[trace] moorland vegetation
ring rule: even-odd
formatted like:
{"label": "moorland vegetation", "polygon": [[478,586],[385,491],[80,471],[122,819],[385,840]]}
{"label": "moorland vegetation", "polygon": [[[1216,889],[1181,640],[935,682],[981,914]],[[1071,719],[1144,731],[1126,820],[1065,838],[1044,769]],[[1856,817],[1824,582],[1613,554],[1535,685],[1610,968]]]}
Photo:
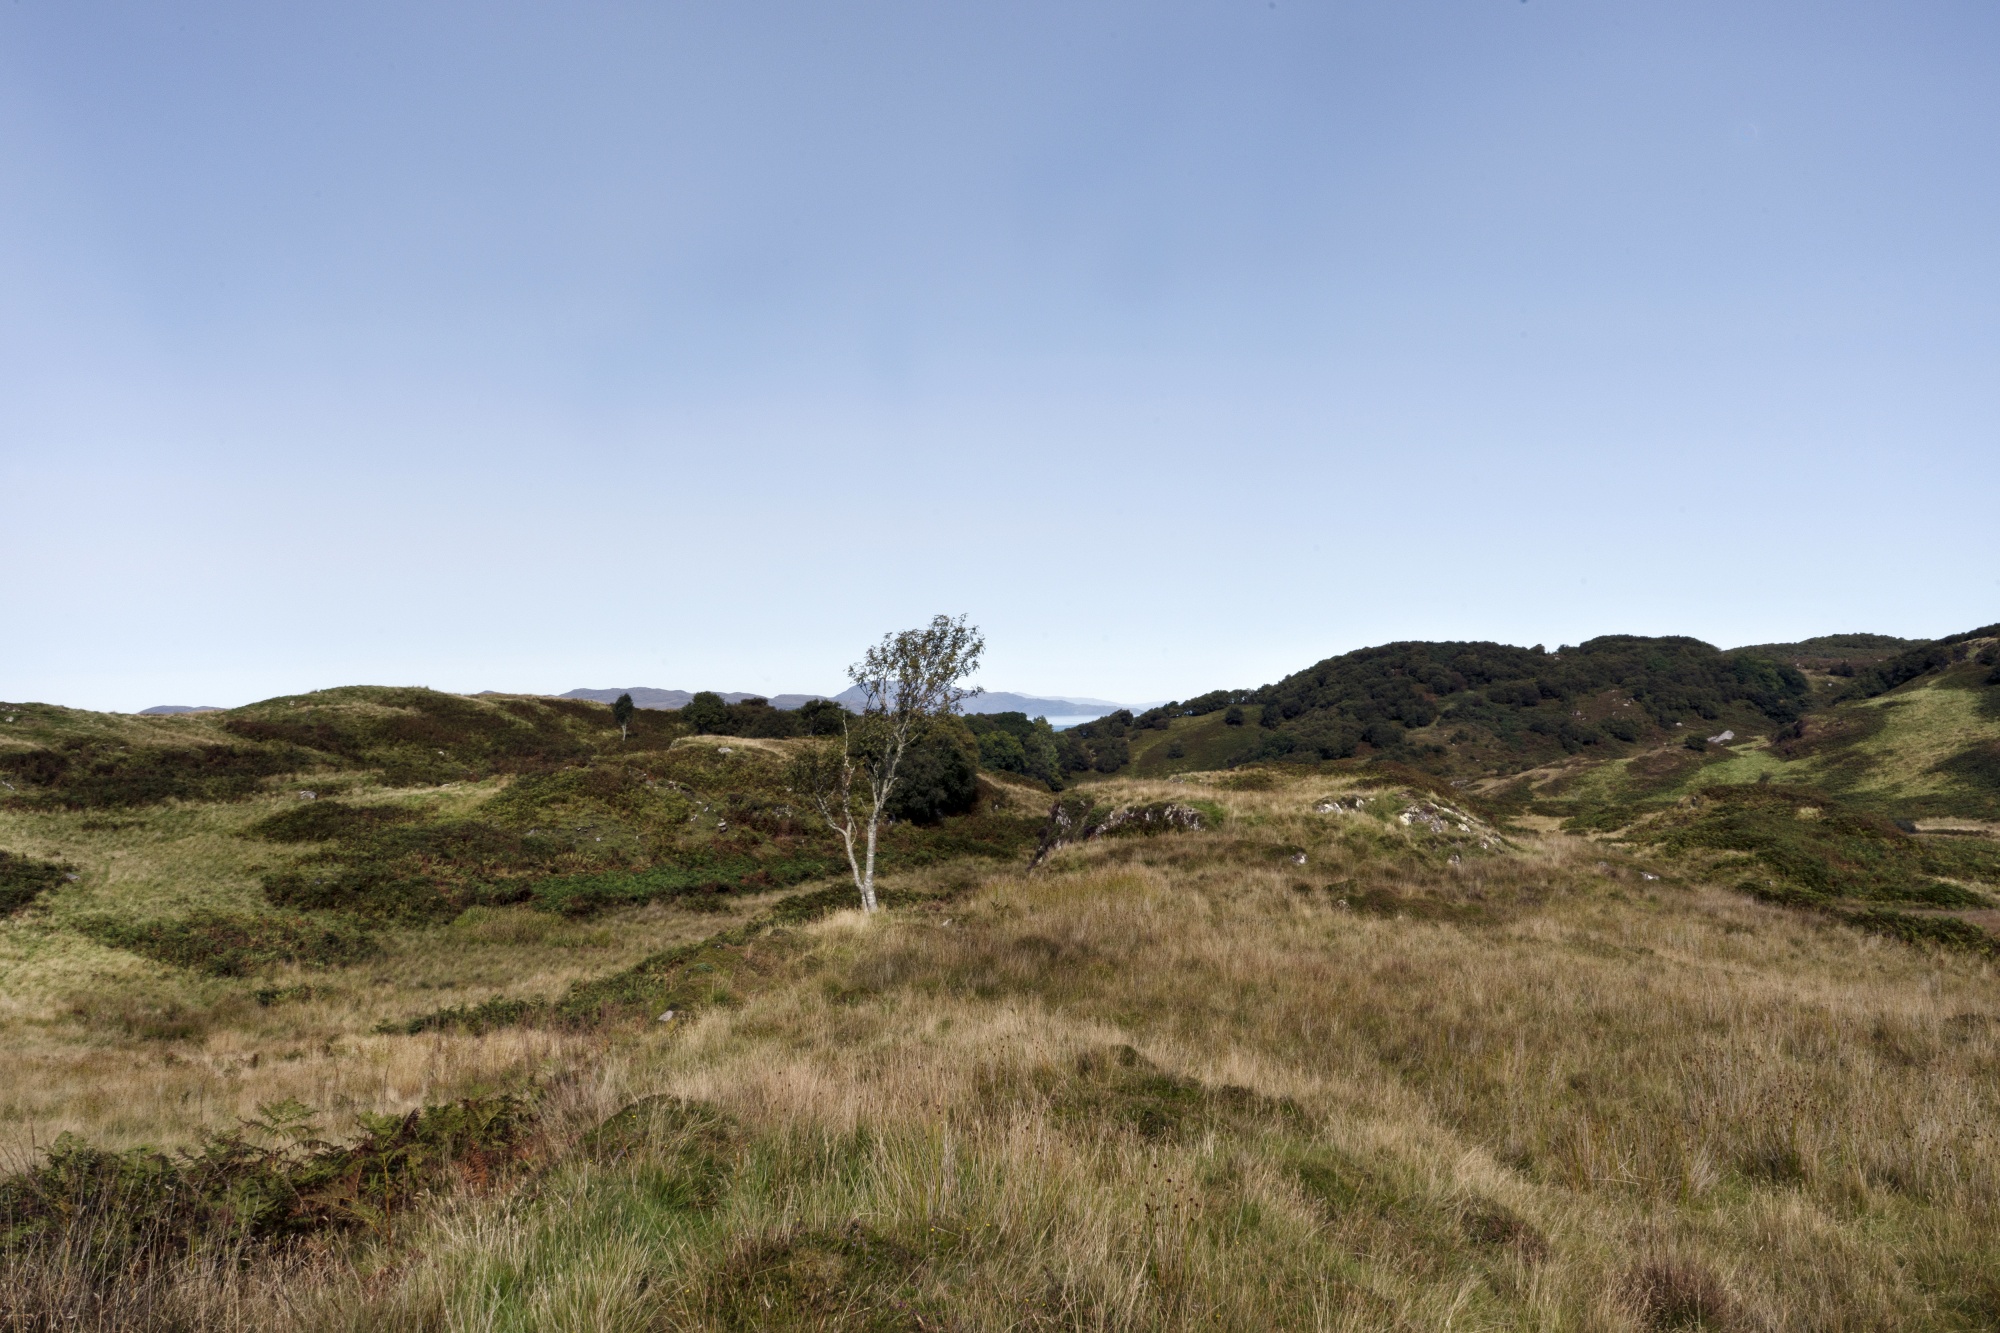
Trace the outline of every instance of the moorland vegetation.
{"label": "moorland vegetation", "polygon": [[184,718],[132,718],[22,703],[0,714],[0,1328],[611,1329],[1454,1328],[1985,1329],[2000,1323],[2000,626],[1927,643],[1854,635],[1725,653],[1687,639],[1612,638],[1550,652],[1485,644],[1397,644],[1329,660],[1283,680],[1058,731],[1023,715],[925,718],[880,821],[880,907],[863,915],[845,848],[798,788],[801,757],[857,732],[843,713],[721,704],[623,714],[593,702],[354,686]]}

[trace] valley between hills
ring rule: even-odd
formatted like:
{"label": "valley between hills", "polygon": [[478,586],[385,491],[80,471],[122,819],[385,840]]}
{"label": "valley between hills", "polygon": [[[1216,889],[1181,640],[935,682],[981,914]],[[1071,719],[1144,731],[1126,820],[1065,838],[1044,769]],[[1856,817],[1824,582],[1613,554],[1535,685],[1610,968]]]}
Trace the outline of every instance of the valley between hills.
{"label": "valley between hills", "polygon": [[0,713],[0,1329],[1994,1329],[2000,1310],[2000,625],[1925,642],[1858,634],[1724,651],[1691,639],[1612,636],[1569,647],[1407,642],[1343,654],[1260,688],[1229,689],[1059,730],[1019,711],[934,719],[914,746],[881,843],[881,913],[862,915],[841,846],[794,789],[797,755],[838,732],[840,710],[704,697],[615,719],[605,701],[354,686],[182,716],[134,717],[20,702]]}

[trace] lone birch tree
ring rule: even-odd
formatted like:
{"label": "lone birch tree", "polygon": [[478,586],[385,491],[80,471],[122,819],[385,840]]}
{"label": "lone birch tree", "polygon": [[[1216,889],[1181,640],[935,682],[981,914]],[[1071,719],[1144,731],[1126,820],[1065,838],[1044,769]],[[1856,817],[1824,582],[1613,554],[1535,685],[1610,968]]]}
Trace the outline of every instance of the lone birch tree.
{"label": "lone birch tree", "polygon": [[927,627],[889,633],[847,672],[862,697],[858,715],[843,714],[840,736],[808,743],[790,766],[790,786],[810,800],[825,823],[841,837],[865,913],[876,912],[875,869],[880,823],[896,787],[905,752],[933,720],[956,712],[961,701],[982,691],[961,683],[978,669],[985,644],[980,632],[963,617],[935,616]]}

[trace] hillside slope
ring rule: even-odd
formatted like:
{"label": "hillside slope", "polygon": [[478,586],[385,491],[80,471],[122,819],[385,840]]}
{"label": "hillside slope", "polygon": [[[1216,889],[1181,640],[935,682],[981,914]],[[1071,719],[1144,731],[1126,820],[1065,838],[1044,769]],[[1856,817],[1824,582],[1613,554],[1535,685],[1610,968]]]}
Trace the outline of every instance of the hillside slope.
{"label": "hillside slope", "polygon": [[[211,1329],[1171,1329],[1564,1327],[1974,1330],[2000,1317],[2000,1146],[1987,1130],[2000,1110],[2000,986],[1980,953],[1912,947],[1871,924],[1773,906],[1710,884],[1667,845],[1622,850],[1572,834],[1502,831],[1436,793],[1282,766],[1153,783],[1114,778],[1091,788],[1070,828],[1110,830],[1029,859],[945,859],[891,876],[891,911],[865,921],[819,890],[727,898],[720,916],[658,905],[582,923],[514,904],[387,932],[372,959],[274,965],[234,978],[71,951],[49,971],[55,919],[6,926],[10,965],[108,998],[9,1002],[6,1120],[110,1143],[192,1144],[238,1114],[277,1129],[301,1117],[335,1143],[276,1149],[260,1129],[183,1159],[62,1154],[0,1183],[0,1306],[16,1324]],[[149,1028],[132,1017],[142,987],[181,1006]],[[245,1209],[258,1188],[300,1203]],[[1107,816],[1171,808],[1174,821]]]}
{"label": "hillside slope", "polygon": [[1492,792],[1510,786],[1514,805],[1540,800],[1545,814],[1576,815],[1580,804],[1674,799],[1705,784],[1766,780],[1824,788],[1897,818],[2000,818],[2000,628],[1991,626],[1932,642],[1913,644],[1883,636],[1845,635],[1767,649],[1816,648],[1848,654],[1835,660],[1799,655],[1807,670],[1745,650],[1723,652],[1691,639],[1604,638],[1554,653],[1491,644],[1437,643],[1394,644],[1342,655],[1257,690],[1222,691],[1138,714],[1118,713],[1063,734],[1063,767],[1082,778],[1108,773],[1156,776],[1263,762],[1354,767],[1383,762],[1411,766]]}

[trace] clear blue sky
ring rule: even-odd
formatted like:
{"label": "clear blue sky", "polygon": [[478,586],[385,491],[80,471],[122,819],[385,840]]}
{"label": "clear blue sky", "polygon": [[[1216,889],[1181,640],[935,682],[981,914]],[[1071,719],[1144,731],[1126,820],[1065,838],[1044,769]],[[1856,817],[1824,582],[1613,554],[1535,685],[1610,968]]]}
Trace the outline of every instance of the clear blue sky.
{"label": "clear blue sky", "polygon": [[0,696],[125,710],[160,702],[224,704],[346,682],[555,691],[578,685],[830,690],[867,641],[938,611],[967,612],[988,630],[990,685],[1138,700],[1261,683],[1340,650],[1409,636],[1563,643],[1606,632],[1691,633],[1725,645],[1857,629],[1928,637],[2000,618],[2000,8],[1987,1],[1906,4],[1384,0],[1380,3],[205,4],[6,0],[0,22]]}

